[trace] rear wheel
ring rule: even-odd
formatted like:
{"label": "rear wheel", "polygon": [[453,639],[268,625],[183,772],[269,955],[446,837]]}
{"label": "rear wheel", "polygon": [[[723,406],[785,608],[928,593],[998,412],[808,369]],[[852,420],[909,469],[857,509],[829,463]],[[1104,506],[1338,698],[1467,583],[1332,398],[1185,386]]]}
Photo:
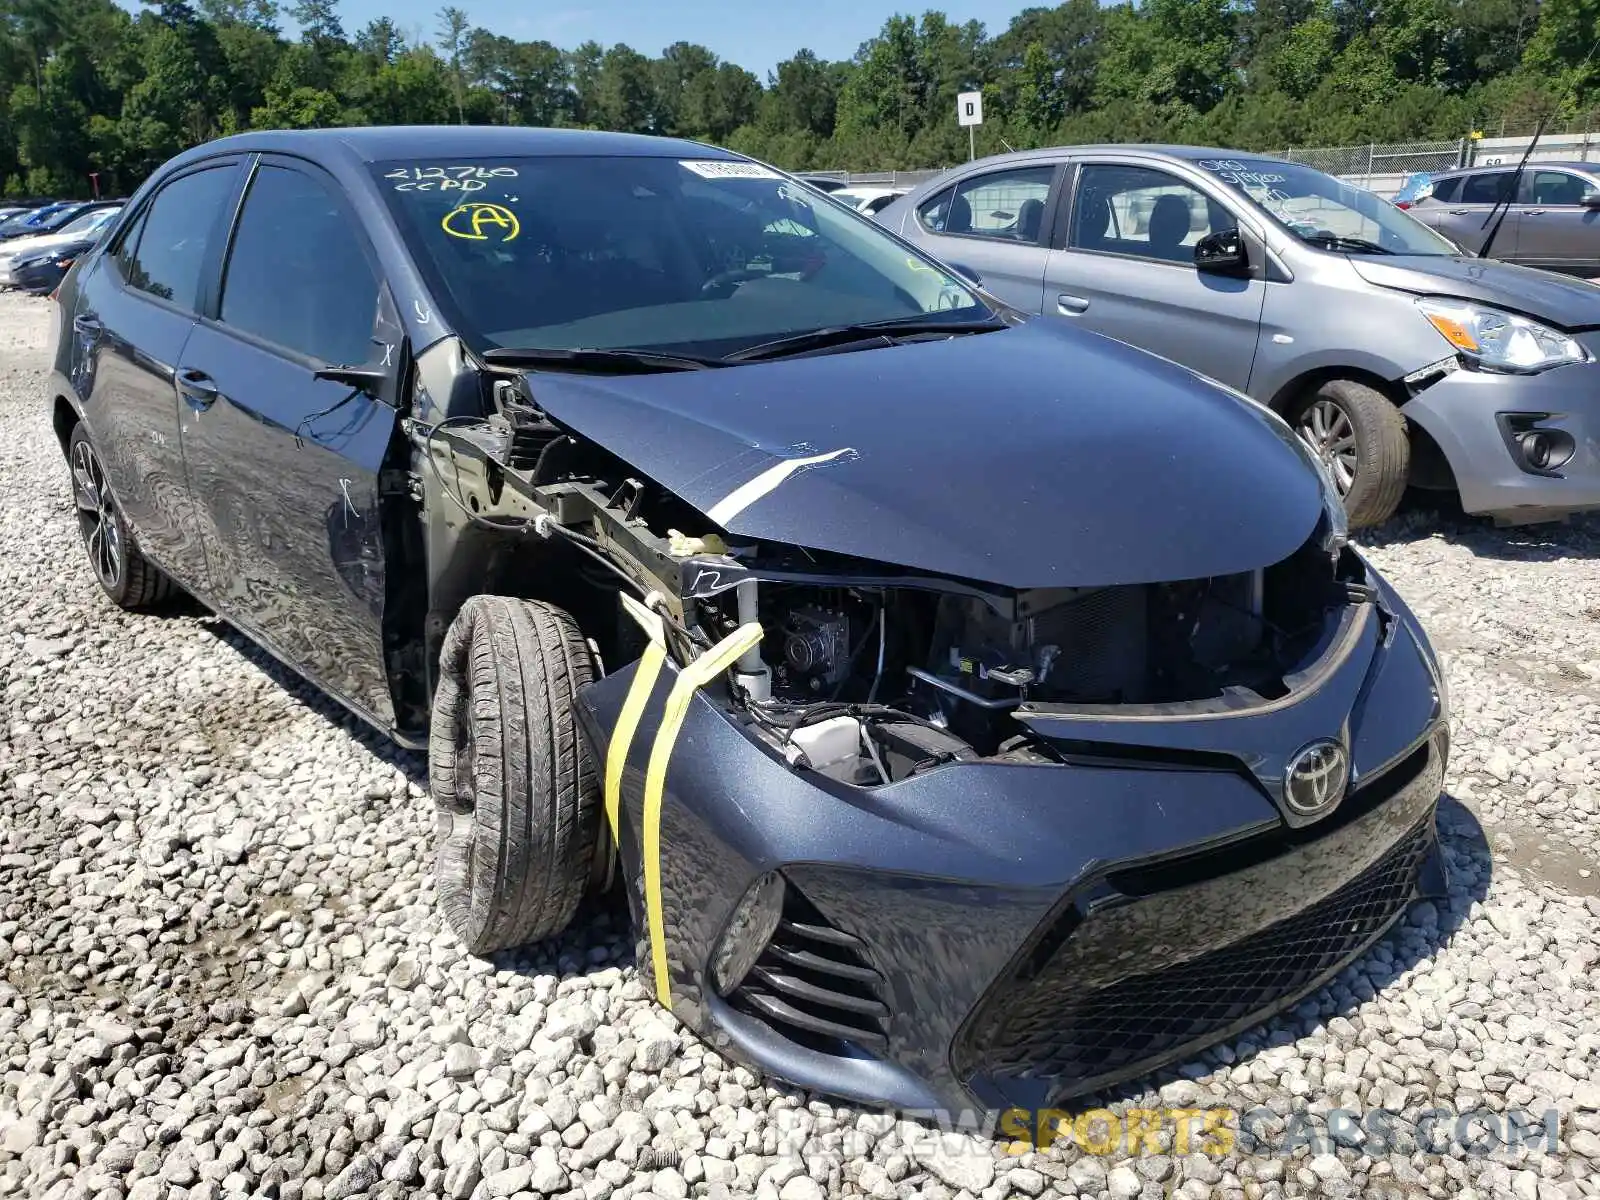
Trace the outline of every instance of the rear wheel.
{"label": "rear wheel", "polygon": [[142,556],[133,543],[128,526],[115,499],[96,450],[85,426],[80,423],[74,428],[68,443],[67,455],[72,477],[73,497],[81,535],[95,577],[109,598],[123,609],[134,610],[153,608],[171,600],[176,589],[168,577]]}
{"label": "rear wheel", "polygon": [[577,690],[594,678],[593,656],[571,616],[548,604],[497,596],[476,596],[466,602],[445,636],[431,721],[430,782],[436,809],[437,885],[445,920],[472,953],[484,954],[553,937],[568,926],[589,885],[600,822],[599,786],[574,713]]}
{"label": "rear wheel", "polygon": [[1292,420],[1297,433],[1326,466],[1345,504],[1351,527],[1376,526],[1392,516],[1402,497],[1408,477],[1410,448],[1404,418],[1386,396],[1372,388],[1352,380],[1334,379],[1323,384],[1300,404]]}

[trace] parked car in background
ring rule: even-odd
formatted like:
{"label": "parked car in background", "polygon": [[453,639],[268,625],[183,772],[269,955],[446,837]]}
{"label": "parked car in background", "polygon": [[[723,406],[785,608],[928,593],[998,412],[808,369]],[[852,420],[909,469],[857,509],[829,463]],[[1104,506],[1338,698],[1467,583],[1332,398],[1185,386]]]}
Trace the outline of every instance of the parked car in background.
{"label": "parked car in background", "polygon": [[824,192],[831,193],[841,190],[848,186],[847,181],[831,176],[807,175],[801,175],[797,177],[810,186]]}
{"label": "parked car in background", "polygon": [[1488,166],[1436,173],[1407,200],[1410,214],[1472,253],[1478,253],[1487,238],[1497,206],[1505,213],[1490,250],[1495,259],[1591,279],[1600,278],[1600,164],[1579,162],[1529,162],[1513,194],[1516,164]]}
{"label": "parked car in background", "polygon": [[0,239],[26,235],[39,231],[40,223],[48,220],[56,213],[71,206],[66,202],[50,202],[20,209],[8,217],[0,221]]}
{"label": "parked car in background", "polygon": [[1096,146],[1032,151],[971,162],[922,185],[876,218],[1014,305],[1056,316],[1160,354],[1247,393],[1286,417],[1332,472],[1355,524],[1375,524],[1391,515],[1407,485],[1457,490],[1464,510],[1512,523],[1546,519],[1600,505],[1600,288],[1552,273],[1463,256],[1452,242],[1386,200],[1303,165],[1232,151],[1186,147]]}
{"label": "parked car in background", "polygon": [[11,241],[22,238],[57,232],[79,216],[101,209],[120,207],[122,200],[106,200],[102,201],[74,201],[47,206],[35,212],[14,218],[0,229],[0,242]]}
{"label": "parked car in background", "polygon": [[907,189],[861,185],[839,189],[831,193],[833,199],[850,205],[866,215],[875,215],[901,196],[905,194]]}
{"label": "parked car in background", "polygon": [[53,232],[16,238],[0,243],[0,287],[15,285],[12,274],[16,265],[24,260],[33,260],[50,255],[68,246],[86,241],[92,244],[110,224],[123,207],[119,202],[90,208],[62,224]]}
{"label": "parked car in background", "polygon": [[35,250],[13,260],[9,268],[9,286],[22,292],[38,295],[50,293],[59,285],[76,260],[98,243],[100,233],[88,237],[68,241],[46,250]]}
{"label": "parked car in background", "polygon": [[621,880],[634,918],[641,986],[724,1053],[805,1088],[900,1109],[1045,1108],[1189,1054],[1300,1000],[1384,935],[1418,895],[1444,887],[1434,816],[1449,747],[1446,690],[1425,631],[1347,536],[1342,507],[1315,456],[1270,412],[1171,363],[986,297],[874,222],[762,164],[694,142],[565,129],[443,127],[248,133],[193,148],[159,169],[61,290],[47,395],[92,576],[125,609],[155,605],[178,584],[392,737],[430,750],[439,897],[448,926],[477,955],[556,936],[590,890]]}

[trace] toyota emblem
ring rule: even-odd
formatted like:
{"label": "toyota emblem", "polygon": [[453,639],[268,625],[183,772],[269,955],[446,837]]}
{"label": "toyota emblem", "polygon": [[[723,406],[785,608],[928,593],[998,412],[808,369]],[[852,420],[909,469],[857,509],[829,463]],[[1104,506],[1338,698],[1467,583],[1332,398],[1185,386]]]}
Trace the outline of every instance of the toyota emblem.
{"label": "toyota emblem", "polygon": [[1342,797],[1349,779],[1348,757],[1342,745],[1333,740],[1319,740],[1304,747],[1290,759],[1285,774],[1284,802],[1293,813],[1301,817],[1312,817],[1327,811]]}

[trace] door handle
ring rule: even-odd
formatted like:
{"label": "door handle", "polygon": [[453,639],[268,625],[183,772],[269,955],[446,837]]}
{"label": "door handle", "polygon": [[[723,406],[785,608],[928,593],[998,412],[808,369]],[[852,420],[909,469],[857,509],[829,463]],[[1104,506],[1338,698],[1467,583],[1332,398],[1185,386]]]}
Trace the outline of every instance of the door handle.
{"label": "door handle", "polygon": [[1523,209],[1523,215],[1530,216],[1544,215],[1546,210],[1542,209]]}
{"label": "door handle", "polygon": [[1457,216],[1466,215],[1472,215],[1473,210],[1467,209],[1451,209],[1448,214]]}
{"label": "door handle", "polygon": [[73,327],[76,332],[87,337],[98,337],[103,331],[103,325],[98,319],[91,316],[79,315],[73,318]]}
{"label": "door handle", "polygon": [[206,410],[215,402],[219,395],[217,385],[207,374],[194,369],[184,369],[176,373],[176,387],[192,408],[198,411]]}
{"label": "door handle", "polygon": [[1070,316],[1082,314],[1089,308],[1089,299],[1065,294],[1059,294],[1057,300],[1058,311],[1061,315]]}

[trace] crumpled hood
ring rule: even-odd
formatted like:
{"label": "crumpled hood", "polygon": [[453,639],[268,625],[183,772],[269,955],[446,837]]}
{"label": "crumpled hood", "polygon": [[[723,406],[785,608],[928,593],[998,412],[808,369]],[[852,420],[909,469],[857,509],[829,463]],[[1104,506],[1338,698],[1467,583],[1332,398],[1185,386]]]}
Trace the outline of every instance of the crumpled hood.
{"label": "crumpled hood", "polygon": [[529,372],[534,401],[559,422],[611,451],[740,538],[770,540],[1009,587],[1113,585],[1206,577],[1264,567],[1289,556],[1312,533],[1323,510],[1319,479],[1259,407],[1165,360],[1061,323],[1035,320],[1002,332],[705,371],[615,377]]}
{"label": "crumpled hood", "polygon": [[1351,255],[1349,260],[1359,276],[1371,284],[1414,293],[1465,298],[1509,309],[1568,330],[1600,325],[1600,287],[1578,278],[1489,259],[1463,257]]}

